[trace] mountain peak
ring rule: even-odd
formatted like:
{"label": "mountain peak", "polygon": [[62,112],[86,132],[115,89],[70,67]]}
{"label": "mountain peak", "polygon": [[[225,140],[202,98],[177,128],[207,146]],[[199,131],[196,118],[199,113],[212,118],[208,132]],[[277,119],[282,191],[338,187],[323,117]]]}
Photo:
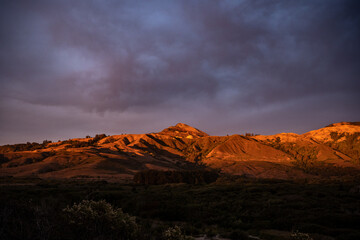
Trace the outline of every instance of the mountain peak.
{"label": "mountain peak", "polygon": [[174,126],[179,127],[191,127],[189,125],[182,123],[178,123]]}
{"label": "mountain peak", "polygon": [[167,128],[160,132],[162,134],[172,135],[180,137],[185,137],[189,138],[198,137],[204,137],[209,135],[204,132],[200,131],[200,130],[186,124],[182,123],[178,123],[174,126],[171,126]]}
{"label": "mountain peak", "polygon": [[201,131],[189,125],[182,123],[178,123],[174,126],[176,127],[184,130],[191,131]]}

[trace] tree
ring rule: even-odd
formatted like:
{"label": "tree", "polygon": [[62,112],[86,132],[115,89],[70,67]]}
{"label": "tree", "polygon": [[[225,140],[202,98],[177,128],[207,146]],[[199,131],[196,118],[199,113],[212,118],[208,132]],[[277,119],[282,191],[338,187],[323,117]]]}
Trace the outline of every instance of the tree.
{"label": "tree", "polygon": [[52,143],[52,141],[46,140],[44,140],[42,144],[45,145],[50,144],[48,143]]}

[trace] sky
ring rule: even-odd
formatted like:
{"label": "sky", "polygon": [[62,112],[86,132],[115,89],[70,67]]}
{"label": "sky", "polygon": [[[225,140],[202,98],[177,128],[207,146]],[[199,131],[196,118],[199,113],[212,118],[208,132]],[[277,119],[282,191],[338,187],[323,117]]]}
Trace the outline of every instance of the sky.
{"label": "sky", "polygon": [[303,133],[335,122],[360,120],[360,1],[333,0],[233,1],[133,1],[47,0],[41,1],[1,0],[0,16],[0,144],[31,142],[40,142],[45,139],[54,141],[103,133],[110,134],[157,132],[181,121],[213,135],[240,134],[246,133],[271,134],[283,132]]}

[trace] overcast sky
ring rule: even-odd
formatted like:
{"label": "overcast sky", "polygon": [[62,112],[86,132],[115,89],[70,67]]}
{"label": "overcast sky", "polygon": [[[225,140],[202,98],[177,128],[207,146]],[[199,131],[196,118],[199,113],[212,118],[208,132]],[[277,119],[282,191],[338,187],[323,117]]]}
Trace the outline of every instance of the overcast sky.
{"label": "overcast sky", "polygon": [[262,134],[289,132],[303,133],[335,122],[346,121],[360,121],[360,1],[329,0],[285,1],[133,1],[92,1],[88,0],[36,1],[1,0],[0,12],[0,144],[65,139],[101,133],[111,134],[156,132],[179,122],[187,123],[212,135],[221,135],[251,132]]}

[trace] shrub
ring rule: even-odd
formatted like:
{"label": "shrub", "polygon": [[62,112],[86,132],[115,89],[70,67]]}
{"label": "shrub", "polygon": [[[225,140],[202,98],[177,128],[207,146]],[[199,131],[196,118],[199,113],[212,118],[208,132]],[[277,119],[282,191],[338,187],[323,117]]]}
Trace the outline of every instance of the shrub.
{"label": "shrub", "polygon": [[110,239],[114,238],[124,240],[137,239],[138,230],[138,226],[135,220],[135,218],[125,213],[119,208],[113,208],[112,205],[103,200],[98,201],[88,200],[83,200],[83,201],[70,207],[63,209],[65,216],[69,223],[73,228],[73,233],[79,238],[87,239],[91,238]]}
{"label": "shrub", "polygon": [[174,227],[170,227],[166,230],[165,230],[163,234],[164,238],[164,240],[189,240],[193,239],[191,237],[187,237],[186,235],[182,233],[182,231],[180,227],[175,225]]}
{"label": "shrub", "polygon": [[97,142],[102,139],[108,136],[105,134],[96,134],[96,135],[93,140],[95,142]]}
{"label": "shrub", "polygon": [[309,234],[300,232],[298,231],[296,231],[291,234],[291,239],[294,240],[312,240],[314,239],[310,237]]}

